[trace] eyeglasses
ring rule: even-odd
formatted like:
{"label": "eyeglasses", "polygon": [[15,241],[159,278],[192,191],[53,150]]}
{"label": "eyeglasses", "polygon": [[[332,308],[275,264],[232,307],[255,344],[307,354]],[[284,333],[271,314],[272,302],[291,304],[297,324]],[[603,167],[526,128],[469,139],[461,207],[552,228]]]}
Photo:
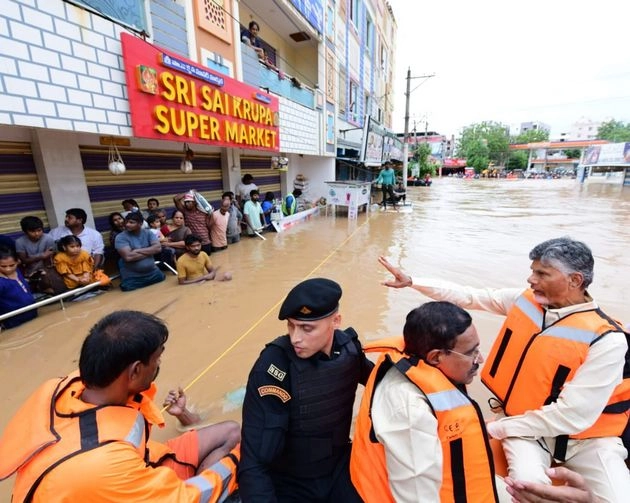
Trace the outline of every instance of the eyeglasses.
{"label": "eyeglasses", "polygon": [[447,350],[446,351],[463,357],[472,359],[472,363],[476,365],[477,364],[478,364],[482,356],[482,354],[478,347],[473,352],[472,354],[467,354],[458,352],[451,349]]}

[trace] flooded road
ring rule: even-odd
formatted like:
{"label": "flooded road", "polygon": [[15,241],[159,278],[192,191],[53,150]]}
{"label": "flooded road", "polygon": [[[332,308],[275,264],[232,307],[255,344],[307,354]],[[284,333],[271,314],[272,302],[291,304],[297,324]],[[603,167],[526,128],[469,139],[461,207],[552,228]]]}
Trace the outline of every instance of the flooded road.
{"label": "flooded road", "polygon": [[[630,188],[602,187],[581,187],[572,180],[478,180],[437,179],[431,187],[410,187],[408,199],[414,203],[412,213],[360,213],[357,221],[349,221],[342,215],[315,218],[282,234],[267,234],[267,241],[246,238],[222,252],[212,255],[213,263],[233,272],[234,281],[178,286],[175,277],[168,276],[166,282],[128,294],[115,290],[82,302],[67,303],[64,311],[58,305],[43,307],[38,318],[21,327],[0,333],[0,430],[24,400],[43,380],[75,370],[80,346],[90,327],[105,314],[118,309],[133,309],[155,313],[167,322],[170,332],[158,379],[160,397],[176,385],[186,387],[189,400],[212,423],[226,418],[240,420],[240,400],[249,369],[265,343],[285,332],[285,324],[277,319],[278,308],[289,288],[309,276],[331,277],[343,286],[341,309],[344,326],[354,326],[363,341],[401,333],[407,312],[427,299],[412,290],[391,290],[379,285],[387,276],[376,260],[381,253],[412,275],[438,277],[474,286],[525,287],[530,265],[528,250],[545,239],[566,235],[587,242],[595,255],[595,279],[589,292],[608,314],[630,323],[629,295],[624,286],[630,276],[630,262],[627,258],[630,232]],[[488,349],[503,320],[495,315],[472,312],[484,350]],[[175,423],[169,416],[166,429],[154,433],[156,438],[166,438],[177,434]],[[476,381],[470,392],[485,407],[486,390]],[[0,483],[0,501],[9,501],[11,481]]]}

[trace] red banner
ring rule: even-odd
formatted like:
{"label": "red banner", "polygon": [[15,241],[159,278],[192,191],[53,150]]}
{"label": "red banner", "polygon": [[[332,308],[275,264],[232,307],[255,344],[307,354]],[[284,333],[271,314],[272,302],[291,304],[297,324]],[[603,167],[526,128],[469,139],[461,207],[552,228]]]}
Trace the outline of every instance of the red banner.
{"label": "red banner", "polygon": [[124,32],[121,38],[133,132],[136,137],[252,149],[279,152],[279,106],[277,98],[166,50],[154,46]]}

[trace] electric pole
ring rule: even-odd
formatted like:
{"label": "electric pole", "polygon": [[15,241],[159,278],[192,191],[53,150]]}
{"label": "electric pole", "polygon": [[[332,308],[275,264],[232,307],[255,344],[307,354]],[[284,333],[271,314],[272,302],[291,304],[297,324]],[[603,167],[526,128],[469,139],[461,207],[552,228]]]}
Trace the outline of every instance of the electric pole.
{"label": "electric pole", "polygon": [[411,92],[410,87],[410,83],[412,79],[427,79],[435,76],[435,74],[423,75],[415,77],[411,77],[411,71],[409,66],[407,74],[406,91],[405,95],[406,99],[405,112],[404,133],[403,140],[403,183],[406,191],[408,174],[408,160],[409,148],[408,144],[409,130],[409,119],[410,97]]}

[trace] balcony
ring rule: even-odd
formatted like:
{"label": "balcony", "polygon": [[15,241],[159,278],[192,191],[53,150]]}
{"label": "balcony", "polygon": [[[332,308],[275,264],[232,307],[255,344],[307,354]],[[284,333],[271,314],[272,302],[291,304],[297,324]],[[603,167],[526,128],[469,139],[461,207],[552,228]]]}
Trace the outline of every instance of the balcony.
{"label": "balcony", "polygon": [[241,43],[243,74],[243,82],[254,87],[261,88],[311,109],[315,109],[315,95],[314,91],[293,77],[270,65],[266,64],[259,60],[258,56],[254,50],[245,43]]}

